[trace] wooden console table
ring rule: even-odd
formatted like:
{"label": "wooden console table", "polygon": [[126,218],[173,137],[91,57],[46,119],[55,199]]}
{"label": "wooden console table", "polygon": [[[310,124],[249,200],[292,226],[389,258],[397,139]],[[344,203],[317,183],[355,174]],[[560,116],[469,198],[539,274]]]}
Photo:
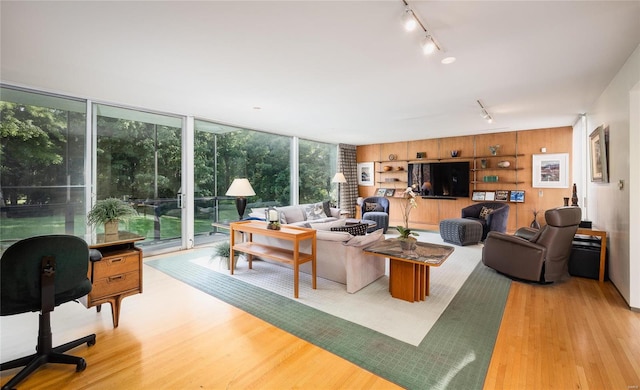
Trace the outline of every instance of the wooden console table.
{"label": "wooden console table", "polygon": [[124,298],[131,295],[142,293],[142,250],[134,246],[135,241],[145,240],[145,237],[132,233],[120,231],[116,238],[105,240],[104,234],[98,234],[95,243],[88,246],[92,249],[99,250],[103,256],[101,260],[89,263],[88,276],[92,283],[92,291],[81,302],[88,308],[96,306],[99,313],[103,303],[111,304],[112,318],[114,328],[118,327],[121,303]]}
{"label": "wooden console table", "polygon": [[[316,231],[312,229],[298,227],[282,226],[280,230],[271,230],[267,228],[267,223],[260,221],[243,221],[230,223],[230,243],[231,247],[230,258],[233,259],[234,255],[234,251],[239,251],[247,254],[249,269],[252,269],[252,260],[254,255],[293,265],[294,275],[294,297],[298,299],[299,283],[299,265],[311,261],[312,265],[312,288],[316,290]],[[293,250],[289,250],[273,246],[253,242],[253,236],[254,234],[292,241],[293,245]],[[302,240],[311,240],[312,253],[304,253],[299,251],[300,243]],[[245,233],[245,241],[238,243],[235,242],[235,232]],[[230,260],[230,272],[233,276],[234,270],[234,262]]]}
{"label": "wooden console table", "polygon": [[604,282],[605,269],[606,259],[606,255],[607,235],[606,231],[602,231],[585,228],[578,228],[576,234],[595,236],[600,237],[601,242],[600,253],[599,275],[598,282]]}

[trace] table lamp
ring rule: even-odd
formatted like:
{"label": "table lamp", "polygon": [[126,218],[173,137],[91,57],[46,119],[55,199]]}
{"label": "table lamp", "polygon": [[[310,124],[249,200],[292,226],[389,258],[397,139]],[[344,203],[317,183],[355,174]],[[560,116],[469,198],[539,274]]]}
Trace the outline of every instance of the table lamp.
{"label": "table lamp", "polygon": [[247,201],[246,197],[251,196],[255,196],[256,194],[247,178],[235,178],[226,193],[227,196],[236,196],[236,206],[240,221],[243,217],[244,213],[246,207]]}
{"label": "table lamp", "polygon": [[334,175],[334,176],[332,180],[333,183],[338,183],[338,188],[337,207],[341,209],[340,198],[340,185],[341,183],[345,183],[347,182],[345,177],[343,173],[339,172]]}

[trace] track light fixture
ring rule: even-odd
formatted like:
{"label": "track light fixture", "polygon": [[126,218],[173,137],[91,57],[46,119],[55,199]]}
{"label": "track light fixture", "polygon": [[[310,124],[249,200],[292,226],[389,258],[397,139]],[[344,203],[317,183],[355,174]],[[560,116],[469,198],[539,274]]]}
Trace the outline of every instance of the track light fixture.
{"label": "track light fixture", "polygon": [[489,123],[493,123],[493,119],[486,109],[480,101],[481,100],[477,100],[477,102],[479,105],[481,109],[481,114],[484,119]]}
{"label": "track light fixture", "polygon": [[431,32],[427,30],[425,26],[420,20],[417,15],[410,7],[406,0],[401,0],[405,6],[405,10],[402,17],[403,25],[407,31],[413,31],[418,25],[424,31],[425,37],[422,42],[422,47],[424,55],[429,55],[433,53],[437,50],[441,50],[441,48],[437,41]]}
{"label": "track light fixture", "polygon": [[407,7],[404,13],[402,18],[404,27],[408,31],[413,31],[417,27],[418,23],[415,16],[413,12],[410,8]]}
{"label": "track light fixture", "polygon": [[430,35],[427,35],[424,39],[422,43],[423,52],[428,55],[433,53],[436,49],[436,45]]}

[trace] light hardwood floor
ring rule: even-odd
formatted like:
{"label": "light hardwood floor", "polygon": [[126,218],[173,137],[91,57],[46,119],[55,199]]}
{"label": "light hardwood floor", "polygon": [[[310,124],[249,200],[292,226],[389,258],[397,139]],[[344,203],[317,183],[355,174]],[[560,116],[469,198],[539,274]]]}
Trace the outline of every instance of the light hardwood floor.
{"label": "light hardwood floor", "polygon": [[[98,343],[91,347],[81,346],[71,352],[87,359],[88,366],[85,372],[75,373],[73,366],[51,365],[39,370],[22,383],[19,389],[287,389],[391,389],[397,386],[334,355],[297,338],[149,267],[144,267],[144,293],[124,299],[119,327],[113,330],[108,306],[100,313],[72,303],[59,306],[52,315],[54,345],[94,332]],[[640,384],[640,313],[630,311],[611,283],[600,284],[593,280],[573,278],[567,283],[548,286],[513,283],[485,384],[485,389],[637,389]],[[5,361],[32,352],[37,332],[37,312],[0,318],[1,360]],[[2,372],[1,383],[6,383],[16,370]]]}

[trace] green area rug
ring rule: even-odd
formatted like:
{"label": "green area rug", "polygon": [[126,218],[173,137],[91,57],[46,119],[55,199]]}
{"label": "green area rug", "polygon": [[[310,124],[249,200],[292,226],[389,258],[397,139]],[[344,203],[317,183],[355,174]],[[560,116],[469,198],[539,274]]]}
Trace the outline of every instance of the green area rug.
{"label": "green area rug", "polygon": [[482,389],[511,283],[509,279],[497,274],[480,263],[472,273],[436,323],[418,346],[405,343],[360,325],[342,319],[273,293],[192,263],[191,259],[211,249],[205,249],[149,261],[145,263],[204,292],[262,319],[292,334],[346,359],[388,380],[408,389]]}

